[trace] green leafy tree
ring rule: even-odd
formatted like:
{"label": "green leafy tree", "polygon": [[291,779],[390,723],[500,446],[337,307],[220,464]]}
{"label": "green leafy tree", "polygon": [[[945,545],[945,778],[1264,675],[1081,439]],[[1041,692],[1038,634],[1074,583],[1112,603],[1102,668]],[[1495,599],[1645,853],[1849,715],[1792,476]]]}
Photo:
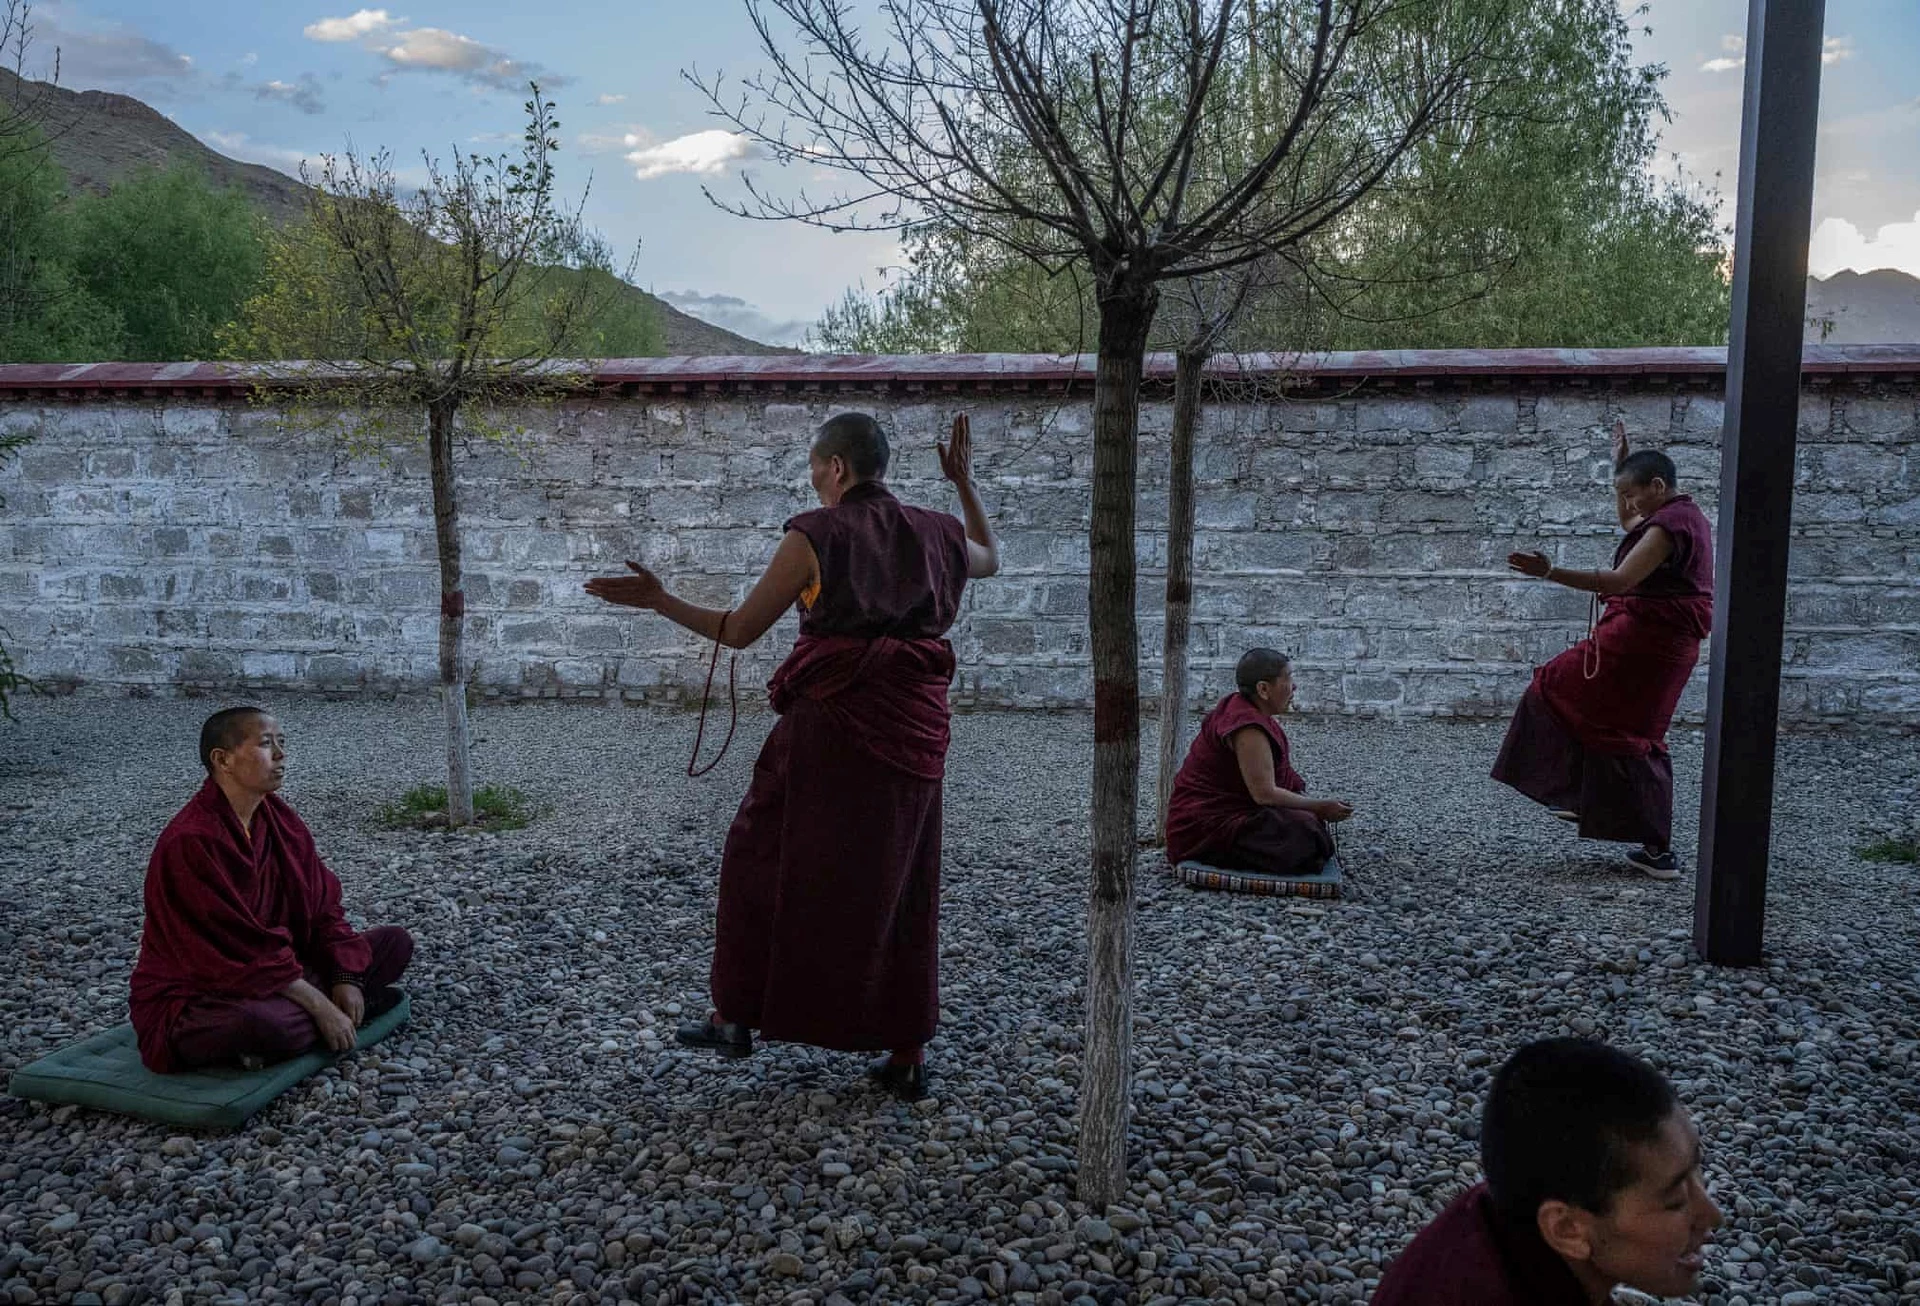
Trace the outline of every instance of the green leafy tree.
{"label": "green leafy tree", "polygon": [[585,353],[606,339],[607,299],[621,289],[606,246],[557,195],[553,161],[559,125],[551,104],[535,86],[526,107],[528,122],[520,154],[489,157],[456,152],[448,165],[426,159],[427,184],[403,197],[387,156],[327,158],[313,176],[308,220],[278,237],[269,253],[267,279],[227,341],[230,352],[257,358],[336,360],[279,375],[269,394],[283,400],[290,387],[301,411],[350,416],[357,440],[380,447],[427,442],[440,575],[439,676],[446,718],[449,823],[457,828],[475,819],[466,696],[465,613],[456,451],[461,436],[506,437],[514,433],[502,410],[575,392],[590,383]]}
{"label": "green leafy tree", "polygon": [[[107,357],[121,336],[118,315],[92,297],[76,279],[71,263],[73,243],[63,175],[44,147],[44,138],[23,134],[13,139],[22,147],[0,152],[0,362],[46,362],[79,361]],[[26,148],[37,139],[42,148]]]}
{"label": "green leafy tree", "polygon": [[71,217],[71,259],[74,276],[91,297],[117,314],[122,325],[118,357],[138,361],[197,360],[217,356],[220,332],[236,319],[245,303],[258,291],[266,260],[267,224],[240,189],[216,189],[197,168],[180,164],[120,181],[108,194],[76,200]]}

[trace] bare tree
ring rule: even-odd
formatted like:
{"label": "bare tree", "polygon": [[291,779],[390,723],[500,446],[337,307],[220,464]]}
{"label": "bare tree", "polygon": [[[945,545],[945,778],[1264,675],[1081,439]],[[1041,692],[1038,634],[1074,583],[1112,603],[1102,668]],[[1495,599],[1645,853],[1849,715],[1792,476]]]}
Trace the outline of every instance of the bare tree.
{"label": "bare tree", "polygon": [[[745,0],[769,67],[734,94],[718,81],[701,82],[721,116],[779,161],[800,159],[848,178],[848,188],[825,196],[778,195],[749,180],[745,199],[723,205],[747,217],[791,219],[831,228],[897,228],[934,217],[1058,270],[1078,261],[1092,273],[1099,320],[1094,383],[1090,606],[1095,735],[1086,1035],[1080,1106],[1080,1196],[1097,1207],[1116,1201],[1125,1190],[1133,994],[1132,927],[1140,750],[1135,541],[1138,395],[1144,356],[1163,283],[1228,270],[1293,248],[1335,225],[1437,125],[1472,109],[1502,22],[1456,0],[1284,0],[1257,13],[1279,68],[1258,105],[1232,92],[1249,8],[1230,0],[877,0],[879,35],[870,41],[859,29],[852,0]],[[1016,146],[1035,166],[1003,170],[994,163]]]}
{"label": "bare tree", "polygon": [[249,304],[229,349],[244,356],[340,360],[301,367],[269,392],[282,399],[290,383],[301,407],[354,410],[358,437],[367,443],[413,443],[425,426],[440,573],[439,672],[447,725],[448,819],[454,827],[473,822],[473,800],[466,693],[465,600],[455,454],[457,436],[512,434],[491,417],[504,405],[561,396],[587,385],[594,326],[619,288],[605,245],[556,196],[553,156],[559,147],[553,107],[534,86],[521,154],[487,157],[455,151],[450,166],[426,159],[427,183],[403,198],[387,155],[327,157],[311,176],[308,221],[284,234],[269,255],[268,289]]}
{"label": "bare tree", "polygon": [[53,93],[60,75],[60,52],[56,49],[45,81],[28,78],[29,58],[34,38],[33,7],[29,0],[5,0],[0,7],[0,160],[44,147],[43,133]]}

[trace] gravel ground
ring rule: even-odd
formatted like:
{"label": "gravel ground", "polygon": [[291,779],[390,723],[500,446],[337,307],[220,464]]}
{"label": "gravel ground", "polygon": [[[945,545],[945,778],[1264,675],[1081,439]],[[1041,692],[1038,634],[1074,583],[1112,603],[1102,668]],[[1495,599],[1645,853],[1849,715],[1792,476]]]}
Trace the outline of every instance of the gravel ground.
{"label": "gravel ground", "polygon": [[[1610,1037],[1663,1065],[1702,1122],[1714,1190],[1729,1212],[1700,1299],[1716,1303],[1920,1302],[1920,873],[1852,856],[1869,835],[1913,821],[1920,753],[1912,739],[1790,739],[1784,746],[1768,967],[1707,970],[1690,950],[1691,882],[1652,884],[1484,777],[1500,736],[1491,726],[1302,720],[1293,734],[1315,788],[1357,801],[1343,850],[1362,896],[1328,909],[1184,890],[1148,855],[1141,878],[1134,1183],[1125,1207],[1094,1219],[1072,1196],[1073,1099],[1078,1072],[1088,724],[1082,716],[978,715],[958,718],[948,800],[943,1031],[932,1048],[938,1098],[909,1109],[862,1087],[857,1058],[784,1046],[724,1064],[669,1047],[672,1020],[702,1007],[719,842],[767,719],[748,719],[725,766],[702,782],[681,775],[693,727],[684,715],[555,705],[485,709],[475,717],[482,778],[524,788],[546,811],[529,829],[480,837],[382,831],[369,813],[436,769],[437,717],[430,703],[278,703],[294,751],[288,796],[311,823],[358,919],[404,923],[417,935],[412,1028],[296,1089],[235,1136],[202,1137],[6,1099],[0,1113],[0,1302],[569,1302],[1014,1300],[1019,1302],[1360,1301],[1410,1234],[1476,1175],[1474,1122],[1492,1067],[1521,1040],[1566,1031]],[[194,734],[207,702],[100,700],[31,702],[0,743],[0,1072],[121,1019],[150,841],[195,785]],[[1683,849],[1691,846],[1700,741],[1677,739]]]}

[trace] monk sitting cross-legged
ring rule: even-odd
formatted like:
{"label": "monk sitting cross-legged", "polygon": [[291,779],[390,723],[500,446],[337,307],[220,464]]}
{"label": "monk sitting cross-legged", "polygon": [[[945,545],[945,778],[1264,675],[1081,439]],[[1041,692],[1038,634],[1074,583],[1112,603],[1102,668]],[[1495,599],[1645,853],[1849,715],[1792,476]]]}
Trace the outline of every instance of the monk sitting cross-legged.
{"label": "monk sitting cross-legged", "polygon": [[319,1047],[340,1053],[355,1046],[357,1027],[400,1000],[394,985],[412,957],[412,939],[398,926],[355,933],[342,912],[340,882],[319,858],[307,826],[277,794],[285,776],[285,741],[276,719],[257,708],[243,707],[216,712],[202,727],[199,752],[208,777],[196,796],[169,822],[153,850],[145,885],[145,919],[139,956],[131,980],[130,1014],[143,1064],[159,1074],[231,1064],[255,1065],[287,1059]]}
{"label": "monk sitting cross-legged", "polygon": [[1290,708],[1294,690],[1289,659],[1277,651],[1257,647],[1244,654],[1236,666],[1237,691],[1223,698],[1205,719],[1173,784],[1166,823],[1166,850],[1170,863],[1193,861],[1222,869],[1254,871],[1284,876],[1307,876],[1319,873],[1335,850],[1328,824],[1349,819],[1354,809],[1342,800],[1307,798],[1305,779],[1292,767],[1289,740],[1276,719]]}
{"label": "monk sitting cross-legged", "polygon": [[1589,571],[1557,567],[1541,553],[1513,553],[1508,564],[1516,571],[1599,596],[1606,609],[1589,637],[1540,667],[1517,709],[1491,775],[1576,825],[1583,837],[1640,844],[1625,855],[1629,864],[1653,879],[1673,880],[1681,871],[1670,845],[1673,779],[1666,734],[1712,621],[1713,551],[1709,521],[1689,496],[1679,493],[1674,463],[1658,450],[1630,451],[1623,423],[1614,429],[1616,513],[1626,533],[1608,569]]}
{"label": "monk sitting cross-legged", "polygon": [[900,503],[883,482],[890,450],[881,426],[867,414],[846,413],[825,422],[810,448],[810,481],[823,507],[793,517],[765,572],[735,612],[698,607],[669,593],[653,574],[629,562],[634,575],[589,580],[587,591],[608,601],[658,612],[683,628],[738,649],[756,642],[790,606],[800,605],[799,639],[768,687],[778,713],[723,847],[709,1019],[680,1027],[679,1042],[736,1057],[752,1053],[752,1035],[845,1051],[891,1051],[870,1073],[902,1099],[925,1095],[924,1049],[938,1018],[938,928],[944,763],[949,741],[948,686],[957,666],[945,633],[956,619],[964,584],[997,571],[997,545],[970,473],[971,444],[967,417],[955,418],[951,443],[938,448],[943,472],[956,488],[966,520]]}

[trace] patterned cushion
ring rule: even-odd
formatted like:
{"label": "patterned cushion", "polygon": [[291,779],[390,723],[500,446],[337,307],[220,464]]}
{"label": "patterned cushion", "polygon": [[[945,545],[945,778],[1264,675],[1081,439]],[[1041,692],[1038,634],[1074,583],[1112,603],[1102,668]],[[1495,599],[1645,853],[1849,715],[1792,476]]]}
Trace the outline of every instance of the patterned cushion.
{"label": "patterned cushion", "polygon": [[1221,869],[1193,861],[1182,862],[1175,869],[1176,876],[1184,883],[1196,888],[1265,895],[1294,896],[1318,899],[1334,899],[1340,896],[1342,873],[1337,861],[1330,858],[1319,873],[1309,876],[1281,876],[1263,872]]}
{"label": "patterned cushion", "polygon": [[[59,1050],[14,1072],[8,1087],[13,1096],[57,1104],[76,1104],[177,1126],[211,1129],[237,1128],[280,1095],[337,1060],[337,1055],[319,1050],[256,1070],[221,1068],[160,1075],[148,1070],[140,1061],[132,1024],[122,1024],[84,1041]],[[397,1005],[369,1021],[358,1031],[357,1048],[363,1049],[379,1042],[408,1021],[411,1004],[404,993]]]}

